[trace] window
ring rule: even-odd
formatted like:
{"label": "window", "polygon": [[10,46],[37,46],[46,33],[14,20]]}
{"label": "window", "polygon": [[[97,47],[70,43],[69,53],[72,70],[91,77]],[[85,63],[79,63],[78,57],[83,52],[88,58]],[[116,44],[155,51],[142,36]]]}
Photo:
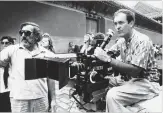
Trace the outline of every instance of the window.
{"label": "window", "polygon": [[86,19],[86,33],[89,33],[87,32],[92,33],[97,33],[98,31],[98,20],[87,18]]}

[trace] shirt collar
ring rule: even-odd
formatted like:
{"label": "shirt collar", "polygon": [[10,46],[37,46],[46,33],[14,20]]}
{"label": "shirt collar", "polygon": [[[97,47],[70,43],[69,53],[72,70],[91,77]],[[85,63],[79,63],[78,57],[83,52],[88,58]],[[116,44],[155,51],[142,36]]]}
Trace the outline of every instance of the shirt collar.
{"label": "shirt collar", "polygon": [[136,30],[134,29],[133,29],[131,37],[127,40],[127,43],[130,43],[133,38],[134,38]]}
{"label": "shirt collar", "polygon": [[[36,51],[35,54],[31,55],[34,57],[40,54],[41,53],[45,53],[46,51],[43,47],[38,44],[37,43],[37,48],[36,46],[35,50],[32,51]],[[23,45],[21,42],[19,45],[19,49],[23,49],[27,51],[28,51]]]}
{"label": "shirt collar", "polygon": [[26,49],[22,44],[21,42],[19,45],[19,49]]}

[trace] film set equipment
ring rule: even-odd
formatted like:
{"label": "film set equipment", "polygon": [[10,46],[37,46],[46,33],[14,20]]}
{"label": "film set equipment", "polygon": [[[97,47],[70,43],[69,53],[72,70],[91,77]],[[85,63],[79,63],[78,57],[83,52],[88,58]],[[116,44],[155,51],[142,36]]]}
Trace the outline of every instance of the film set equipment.
{"label": "film set equipment", "polygon": [[68,84],[69,76],[69,59],[65,58],[31,58],[29,59],[25,59],[25,80],[31,80],[41,78],[46,78],[46,77],[59,81],[59,89],[61,89],[63,87]]}
{"label": "film set equipment", "polygon": [[[83,106],[87,103],[94,103],[103,98],[104,97],[105,97],[106,92],[94,93],[95,92],[99,90],[107,88],[109,84],[109,81],[103,78],[107,75],[111,75],[110,67],[108,63],[105,63],[97,59],[96,58],[93,54],[96,47],[101,47],[103,50],[108,43],[113,35],[113,31],[111,30],[110,29],[107,35],[101,34],[103,33],[98,33],[93,37],[94,41],[93,43],[92,41],[92,49],[89,49],[91,50],[87,52],[88,54],[81,53],[77,53],[77,62],[74,63],[76,64],[72,64],[70,68],[70,76],[72,79],[75,75],[75,90],[72,94],[72,96],[78,103],[83,109],[88,110]],[[76,95],[78,95],[83,98],[84,104],[79,101],[75,96]]]}
{"label": "film set equipment", "polygon": [[[76,101],[76,102],[80,104],[80,106],[87,110],[83,105],[75,96],[76,95],[83,97],[83,101],[86,103],[93,103],[99,100],[105,96],[104,92],[97,94],[93,93],[99,90],[107,88],[108,86],[109,81],[103,78],[105,77],[105,76],[110,74],[111,76],[112,72],[111,71],[109,72],[110,67],[108,63],[105,63],[97,59],[93,54],[96,47],[101,47],[103,50],[107,44],[108,44],[112,37],[114,32],[111,30],[109,30],[106,35],[105,35],[101,33],[97,33],[93,38],[94,39],[92,43],[91,44],[92,48],[88,51],[88,54],[80,53],[75,54],[74,57],[76,57],[76,61],[74,62],[71,61],[70,58],[63,58],[59,55],[58,54],[58,58],[37,58],[25,59],[25,80],[29,80],[48,77],[55,80],[59,81],[59,90],[63,87],[68,84],[69,78],[73,78],[76,75],[74,88],[75,90],[71,94],[71,95]],[[73,65],[76,63],[78,65]]]}

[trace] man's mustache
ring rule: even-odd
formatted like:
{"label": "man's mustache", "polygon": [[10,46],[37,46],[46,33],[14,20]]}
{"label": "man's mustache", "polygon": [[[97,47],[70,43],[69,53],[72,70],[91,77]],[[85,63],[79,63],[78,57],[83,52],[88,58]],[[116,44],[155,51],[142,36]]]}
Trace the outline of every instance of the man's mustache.
{"label": "man's mustache", "polygon": [[25,38],[27,37],[23,37],[22,40],[23,41],[27,41],[25,42],[31,43]]}
{"label": "man's mustache", "polygon": [[26,37],[23,37],[22,40],[23,42],[23,40],[27,40]]}

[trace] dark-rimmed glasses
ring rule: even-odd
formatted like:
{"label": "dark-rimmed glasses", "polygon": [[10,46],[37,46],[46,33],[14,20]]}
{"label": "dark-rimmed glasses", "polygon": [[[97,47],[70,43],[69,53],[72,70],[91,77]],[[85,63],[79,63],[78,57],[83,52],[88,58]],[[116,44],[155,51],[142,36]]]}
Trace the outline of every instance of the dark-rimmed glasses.
{"label": "dark-rimmed glasses", "polygon": [[20,36],[24,35],[23,34],[23,32],[25,36],[31,36],[32,32],[30,31],[20,30],[19,33]]}

